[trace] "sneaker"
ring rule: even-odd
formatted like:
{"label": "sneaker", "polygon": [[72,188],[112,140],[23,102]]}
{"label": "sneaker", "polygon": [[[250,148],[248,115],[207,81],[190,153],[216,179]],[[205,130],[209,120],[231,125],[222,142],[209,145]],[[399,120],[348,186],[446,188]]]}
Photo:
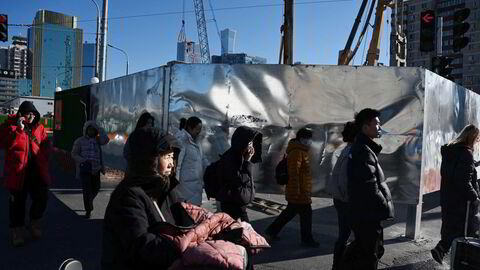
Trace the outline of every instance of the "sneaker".
{"label": "sneaker", "polygon": [[12,245],[15,247],[23,246],[25,243],[25,235],[24,237],[25,231],[23,227],[17,227],[11,229]]}
{"label": "sneaker", "polygon": [[317,248],[321,245],[319,243],[314,240],[310,240],[308,241],[302,241],[301,243],[302,247],[313,248]]}
{"label": "sneaker", "polygon": [[442,247],[438,245],[433,249],[431,250],[431,254],[434,260],[440,264],[443,264],[443,259],[445,255],[445,252],[444,252]]}
{"label": "sneaker", "polygon": [[30,224],[30,231],[33,239],[39,239],[42,237],[43,233],[41,227],[40,220],[36,219],[38,220],[32,220]]}

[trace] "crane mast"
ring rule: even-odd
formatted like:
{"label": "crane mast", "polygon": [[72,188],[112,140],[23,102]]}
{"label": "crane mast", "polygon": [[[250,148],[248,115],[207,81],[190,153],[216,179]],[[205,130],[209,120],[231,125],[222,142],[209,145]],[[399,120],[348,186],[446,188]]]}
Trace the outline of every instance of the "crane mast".
{"label": "crane mast", "polygon": [[201,63],[210,63],[210,57],[209,46],[208,41],[207,28],[204,11],[203,0],[193,0],[194,4],[195,11],[197,24],[198,35],[200,50],[201,59]]}

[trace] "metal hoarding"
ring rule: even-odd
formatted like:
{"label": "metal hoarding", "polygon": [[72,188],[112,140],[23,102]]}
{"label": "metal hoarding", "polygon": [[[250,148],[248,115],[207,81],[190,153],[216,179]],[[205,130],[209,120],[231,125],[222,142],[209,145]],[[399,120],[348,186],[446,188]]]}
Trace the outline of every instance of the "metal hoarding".
{"label": "metal hoarding", "polygon": [[416,203],[419,198],[423,125],[424,84],[425,72],[419,68],[326,66],[298,65],[294,66],[278,65],[216,65],[174,64],[170,70],[169,103],[168,111],[170,132],[175,133],[178,129],[178,122],[181,117],[187,118],[194,115],[202,119],[204,126],[199,142],[208,160],[213,161],[229,147],[230,138],[237,126],[246,125],[254,128],[263,133],[262,163],[256,165],[255,178],[257,190],[263,192],[282,192],[282,187],[276,184],[273,173],[276,165],[281,158],[290,139],[294,137],[297,130],[305,125],[314,128],[314,141],[311,152],[312,170],[314,177],[314,195],[321,196],[326,182],[338,154],[345,145],[341,139],[341,133],[344,123],[353,119],[355,113],[368,106],[382,111],[381,121],[386,134],[377,141],[384,147],[380,159],[395,201],[406,203]]}
{"label": "metal hoarding", "polygon": [[[479,127],[480,112],[479,108],[480,104],[480,96],[472,91],[443,78],[432,72],[426,70],[426,78],[425,95],[426,99],[425,106],[425,127],[422,174],[422,188],[424,194],[436,191],[440,189],[440,168],[442,159],[440,152],[441,146],[447,143],[455,137],[463,128],[466,124],[474,124]],[[477,160],[480,158],[478,151],[474,151],[474,159]]]}

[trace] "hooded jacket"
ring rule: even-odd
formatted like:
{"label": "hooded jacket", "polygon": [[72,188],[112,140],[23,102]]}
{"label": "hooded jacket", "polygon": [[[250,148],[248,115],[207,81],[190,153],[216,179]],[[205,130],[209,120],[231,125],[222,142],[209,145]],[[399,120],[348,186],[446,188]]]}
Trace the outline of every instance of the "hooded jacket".
{"label": "hooded jacket", "polygon": [[[441,150],[442,159],[441,166],[441,188],[440,188],[442,212],[465,214],[466,205],[467,201],[474,201],[479,198],[479,186],[477,180],[477,175],[474,163],[472,149],[467,146],[460,144],[455,144],[451,145],[442,145]],[[459,220],[459,222],[464,222],[463,220]]]}
{"label": "hooded jacket", "polygon": [[[42,124],[39,123],[40,119],[40,114],[36,109],[32,102],[24,101],[20,106],[17,114],[13,115],[9,115],[7,120],[0,126],[0,148],[5,149],[6,153],[4,170],[5,176],[5,184],[7,188],[12,191],[17,191],[23,188],[27,167],[34,165],[37,177],[47,185],[52,181],[48,169],[48,162],[51,149],[51,145],[44,128]],[[26,112],[32,112],[36,115],[34,121],[30,124],[26,124],[23,130],[17,126],[17,121],[21,115]]]}
{"label": "hooded jacket", "polygon": [[310,164],[308,150],[309,152],[309,147],[301,143],[298,140],[294,139],[289,142],[286,150],[287,156],[288,178],[289,179],[285,190],[286,199],[289,203],[300,204],[311,204],[312,184],[312,178],[310,170]]}
{"label": "hooded jacket", "polygon": [[348,192],[351,221],[358,222],[377,222],[393,218],[394,212],[390,191],[385,182],[384,173],[378,161],[377,157],[383,148],[361,132],[356,138],[351,150],[351,158],[347,164],[348,184]]}
{"label": "hooded jacket", "polygon": [[[255,191],[254,182],[252,176],[252,163],[261,162],[261,150],[262,134],[250,128],[243,126],[237,128],[232,136],[231,142],[231,146],[222,156],[219,162],[217,171],[218,177],[222,184],[220,188],[216,199],[221,202],[232,203],[240,206],[244,206],[252,202],[255,195]],[[243,152],[252,140],[255,152],[250,161],[245,160],[243,157]]]}
{"label": "hooded jacket", "polygon": [[[91,143],[93,142],[95,146],[94,150],[98,155],[98,160],[100,160],[100,165],[96,168],[94,167],[92,168],[94,172],[103,171],[104,167],[102,155],[101,146],[107,144],[109,140],[108,136],[104,129],[98,126],[94,120],[90,120],[85,123],[83,127],[83,136],[76,139],[73,145],[71,153],[73,158],[76,163],[76,178],[79,179],[80,177],[80,164],[87,161],[86,152],[89,151]],[[97,131],[99,136],[95,138],[89,138],[87,134],[87,130],[90,126],[94,127]]]}

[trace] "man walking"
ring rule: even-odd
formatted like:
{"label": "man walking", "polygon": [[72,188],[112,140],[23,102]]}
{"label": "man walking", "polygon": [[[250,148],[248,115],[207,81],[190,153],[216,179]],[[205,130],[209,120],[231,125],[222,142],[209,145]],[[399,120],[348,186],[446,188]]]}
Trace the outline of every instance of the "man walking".
{"label": "man walking", "polygon": [[82,181],[84,206],[86,211],[85,216],[86,218],[90,218],[93,207],[93,201],[100,189],[100,172],[104,172],[103,161],[101,147],[109,142],[109,139],[105,131],[97,125],[95,121],[92,120],[85,123],[83,129],[83,136],[75,140],[72,150],[72,157],[76,162],[76,177]]}
{"label": "man walking", "polygon": [[384,255],[382,221],[393,218],[393,206],[389,189],[385,182],[384,175],[377,157],[383,148],[372,140],[375,138],[379,138],[381,134],[380,128],[379,111],[367,108],[359,112],[355,118],[355,122],[359,131],[351,150],[351,159],[347,164],[349,205],[352,229],[355,236],[355,248],[356,250],[351,269],[371,270],[376,270],[378,266],[378,261]]}

